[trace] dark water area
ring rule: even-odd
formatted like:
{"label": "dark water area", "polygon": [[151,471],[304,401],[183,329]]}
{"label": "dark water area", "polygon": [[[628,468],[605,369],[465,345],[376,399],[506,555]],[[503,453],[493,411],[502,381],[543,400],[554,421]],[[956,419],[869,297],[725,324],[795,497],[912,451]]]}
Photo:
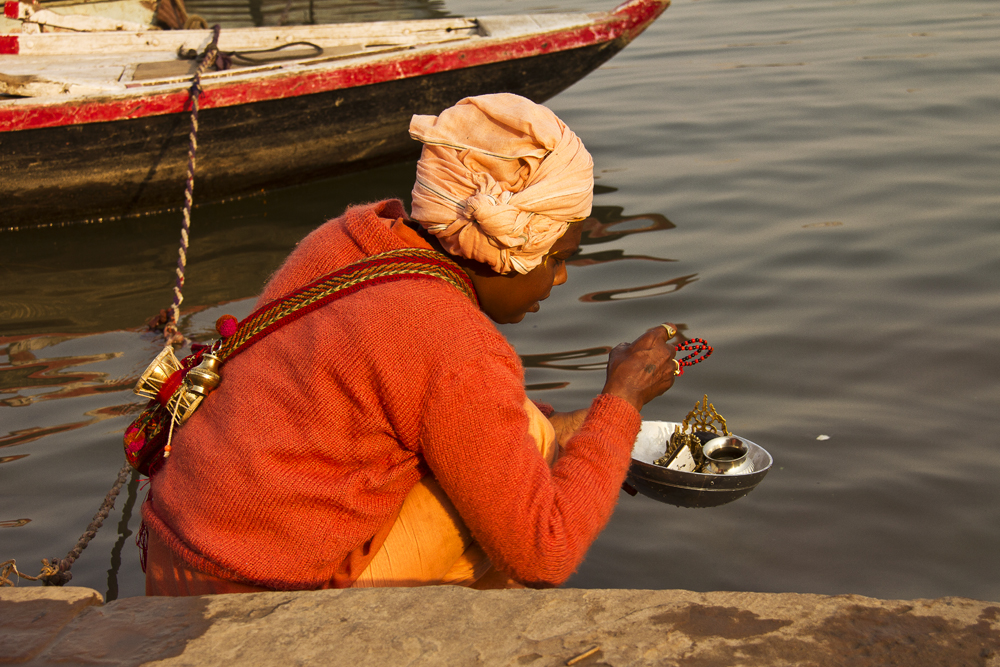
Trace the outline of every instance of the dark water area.
{"label": "dark water area", "polygon": [[[739,501],[713,509],[682,509],[623,494],[615,515],[570,586],[852,593],[889,598],[960,596],[1000,601],[1000,438],[996,435],[1000,390],[1000,9],[993,0],[913,1],[678,0],[649,30],[613,60],[548,103],[582,138],[594,156],[598,187],[593,224],[563,286],[521,324],[501,328],[526,361],[529,395],[564,410],[584,406],[602,388],[606,350],[665,320],[710,341],[716,352],[642,412],[645,419],[680,421],[705,393],[738,433],[768,449],[775,466],[756,490]],[[0,233],[0,561],[15,557],[22,572],[37,573],[40,559],[65,556],[96,511],[122,463],[121,431],[141,404],[129,389],[162,344],[141,325],[170,302],[181,215],[175,212],[107,223]],[[349,204],[392,196],[409,199],[413,162],[195,209],[181,329],[197,340],[209,338],[218,315],[247,315],[254,296],[298,239]],[[74,569],[73,584],[94,587],[110,597],[140,595],[143,589],[134,537],[143,490],[135,479]],[[414,10],[463,15],[609,9],[612,3],[450,0]]]}

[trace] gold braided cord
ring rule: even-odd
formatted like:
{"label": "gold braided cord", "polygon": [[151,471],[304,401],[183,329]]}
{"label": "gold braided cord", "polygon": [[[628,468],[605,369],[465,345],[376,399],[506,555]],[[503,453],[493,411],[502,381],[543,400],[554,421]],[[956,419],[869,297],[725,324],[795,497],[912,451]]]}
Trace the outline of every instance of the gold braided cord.
{"label": "gold braided cord", "polygon": [[[413,248],[408,248],[379,254],[347,267],[300,291],[277,300],[249,320],[242,323],[235,335],[225,341],[217,356],[223,361],[249,340],[277,322],[335,293],[378,278],[406,275],[418,275],[439,278],[456,288],[476,303],[477,298],[473,289],[463,277],[458,267],[441,266],[441,262],[451,262],[435,251]],[[391,263],[379,265],[371,263],[383,259],[396,259]]]}

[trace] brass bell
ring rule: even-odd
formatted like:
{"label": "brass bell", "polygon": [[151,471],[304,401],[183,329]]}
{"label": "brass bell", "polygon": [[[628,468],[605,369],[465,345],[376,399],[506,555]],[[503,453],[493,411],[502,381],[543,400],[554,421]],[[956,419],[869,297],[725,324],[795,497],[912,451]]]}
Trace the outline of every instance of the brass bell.
{"label": "brass bell", "polygon": [[205,397],[215,389],[221,381],[221,377],[218,371],[222,363],[220,359],[214,355],[206,353],[198,366],[187,372],[180,387],[171,397],[166,406],[169,412],[175,415],[177,426],[181,425],[193,414]]}
{"label": "brass bell", "polygon": [[182,366],[175,354],[172,346],[167,345],[150,364],[140,377],[133,390],[137,395],[147,398],[156,399],[164,383],[176,372],[182,370]]}
{"label": "brass bell", "polygon": [[221,382],[219,371],[222,361],[213,354],[207,353],[203,355],[202,360],[198,366],[192,369],[185,375],[184,383],[190,391],[205,396],[212,392]]}

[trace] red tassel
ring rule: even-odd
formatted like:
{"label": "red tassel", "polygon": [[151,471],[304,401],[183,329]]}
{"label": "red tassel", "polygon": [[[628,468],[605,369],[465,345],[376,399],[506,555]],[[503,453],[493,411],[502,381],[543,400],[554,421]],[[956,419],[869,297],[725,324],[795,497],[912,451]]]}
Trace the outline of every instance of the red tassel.
{"label": "red tassel", "polygon": [[164,383],[157,394],[157,401],[162,405],[166,407],[170,399],[178,388],[179,388],[188,369],[183,367],[182,369],[174,372]]}

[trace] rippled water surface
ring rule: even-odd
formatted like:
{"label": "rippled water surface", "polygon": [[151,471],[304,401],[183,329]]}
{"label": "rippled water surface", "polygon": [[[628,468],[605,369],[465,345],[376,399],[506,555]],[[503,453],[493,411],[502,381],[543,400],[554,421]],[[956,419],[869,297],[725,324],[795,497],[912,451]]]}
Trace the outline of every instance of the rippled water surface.
{"label": "rippled water surface", "polygon": [[[548,103],[583,139],[595,157],[598,188],[594,224],[564,286],[522,324],[502,328],[525,359],[531,396],[565,409],[585,406],[602,385],[606,349],[666,319],[713,343],[716,353],[643,411],[646,419],[680,420],[706,392],[733,430],[768,448],[776,463],[762,484],[746,498],[716,509],[682,509],[623,494],[616,514],[570,586],[856,593],[891,598],[963,596],[1000,601],[1000,499],[997,425],[1000,310],[1000,11],[993,0],[897,1],[679,0],[649,30],[615,59]],[[37,573],[40,558],[64,557],[95,513],[121,464],[120,433],[139,405],[129,388],[161,345],[141,324],[170,302],[180,217],[175,213],[101,224],[0,233],[0,561],[14,557],[23,572]],[[219,314],[247,315],[252,297],[300,237],[351,202],[408,195],[415,165],[410,163],[195,210],[186,290],[184,331],[206,338]],[[142,579],[133,535],[143,491],[133,479],[95,540],[73,568],[75,584],[93,587],[112,597],[142,594]],[[450,1],[406,4],[407,17],[609,9],[612,2]]]}

